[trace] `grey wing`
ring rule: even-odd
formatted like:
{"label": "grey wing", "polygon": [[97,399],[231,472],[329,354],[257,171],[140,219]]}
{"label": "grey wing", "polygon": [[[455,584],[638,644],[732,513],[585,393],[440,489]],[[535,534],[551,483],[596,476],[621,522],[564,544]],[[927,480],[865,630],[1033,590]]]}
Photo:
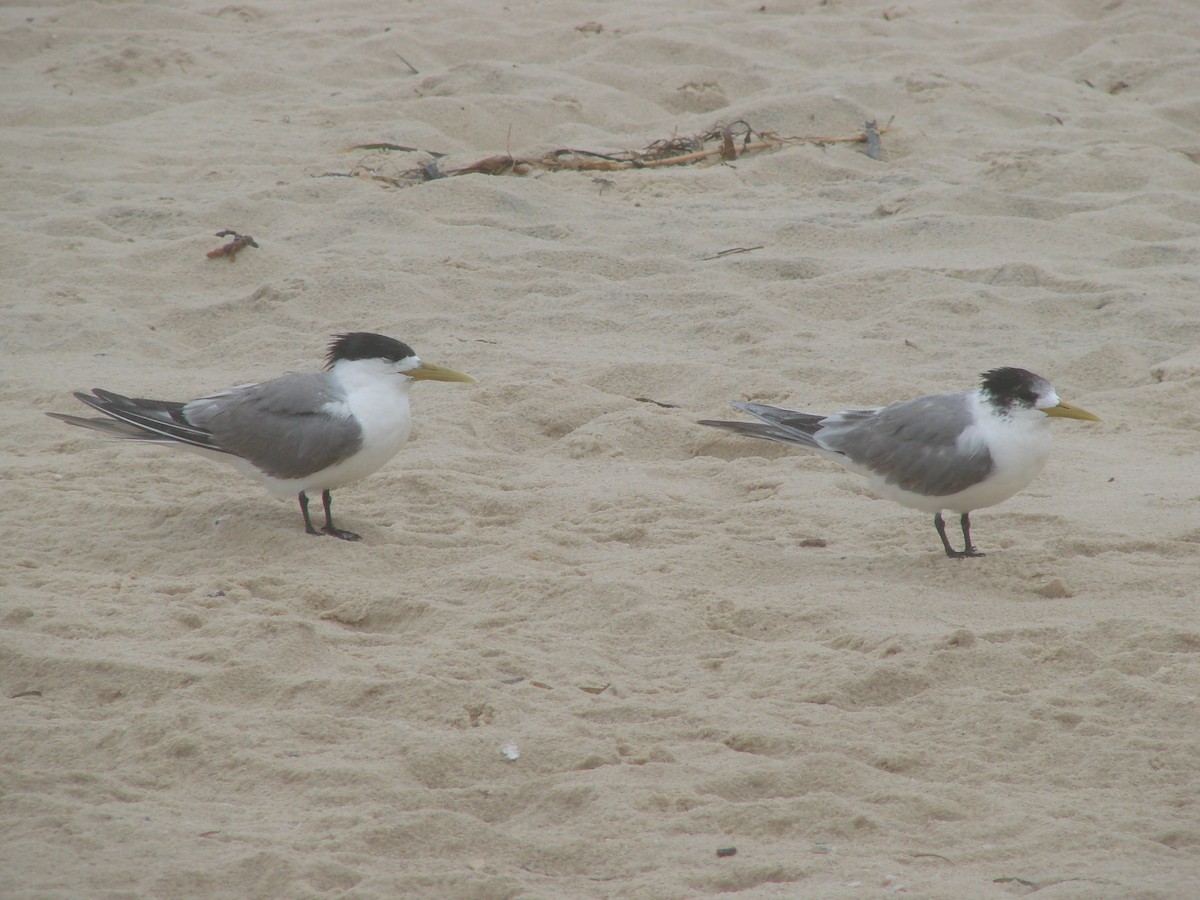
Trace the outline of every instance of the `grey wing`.
{"label": "grey wing", "polygon": [[818,415],[779,408],[762,404],[736,402],[731,405],[755,416],[760,422],[717,420],[701,420],[699,424],[719,428],[746,436],[812,449],[822,449],[813,437],[823,418]]}
{"label": "grey wing", "polygon": [[209,432],[221,449],[247,459],[267,475],[278,478],[301,478],[340,462],[362,447],[362,433],[357,421],[348,415],[339,414],[336,407],[344,399],[321,373],[293,373],[270,381],[241,387],[192,401],[183,408],[183,414],[189,423]]}
{"label": "grey wing", "polygon": [[161,443],[182,443],[220,452],[229,452],[215,443],[209,432],[190,423],[183,414],[184,404],[178,402],[131,398],[98,388],[89,395],[78,391],[73,395],[80,401],[112,418],[109,419],[88,419],[56,413],[47,413],[52,417],[71,424],[85,427],[127,440]]}
{"label": "grey wing", "polygon": [[815,439],[825,448],[843,454],[850,462],[870,470],[905,490],[928,496],[949,496],[970,487],[992,473],[993,461],[986,445],[981,443],[974,448],[959,444],[958,437],[972,422],[966,394],[943,394],[923,397],[899,403],[877,410],[853,410],[827,417]]}

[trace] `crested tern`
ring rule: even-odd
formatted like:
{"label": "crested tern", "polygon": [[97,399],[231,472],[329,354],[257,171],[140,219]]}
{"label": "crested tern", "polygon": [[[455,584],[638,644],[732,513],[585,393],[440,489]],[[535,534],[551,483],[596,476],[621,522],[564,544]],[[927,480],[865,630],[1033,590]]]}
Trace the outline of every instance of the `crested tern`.
{"label": "crested tern", "polygon": [[[110,418],[84,418],[52,412],[51,417],[122,439],[177,446],[232,465],[242,474],[258,480],[276,497],[298,496],[306,533],[357,541],[360,535],[333,526],[330,491],[371,475],[396,455],[409,438],[411,427],[409,392],[414,381],[473,382],[471,376],[422,361],[408,344],[376,333],[354,332],[336,335],[330,343],[323,372],[285,374],[264,382],[241,385],[187,402],[134,399],[101,389],[73,394],[79,400]],[[323,529],[315,529],[310,518],[308,492],[321,491],[325,517]]]}
{"label": "crested tern", "polygon": [[[948,558],[984,556],[971,542],[969,513],[1001,503],[1027,486],[1042,469],[1051,448],[1050,416],[1100,422],[1096,415],[1061,400],[1049,381],[1022,368],[1003,367],[984,372],[980,388],[963,392],[928,395],[882,407],[844,410],[827,416],[753,403],[731,404],[761,420],[757,422],[702,420],[702,424],[757,438],[810,449],[867,478],[870,489],[882,497],[916,509],[934,513],[934,524]],[[953,549],[946,535],[942,509],[958,513],[965,544],[962,552]]]}

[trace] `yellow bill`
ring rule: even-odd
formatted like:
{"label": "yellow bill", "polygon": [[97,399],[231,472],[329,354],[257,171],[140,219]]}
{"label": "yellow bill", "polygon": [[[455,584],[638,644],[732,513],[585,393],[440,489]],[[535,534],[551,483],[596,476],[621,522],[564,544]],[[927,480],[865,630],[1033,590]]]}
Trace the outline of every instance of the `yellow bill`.
{"label": "yellow bill", "polygon": [[1102,421],[1098,416],[1086,410],[1068,403],[1060,401],[1058,405],[1054,407],[1048,408],[1041,410],[1047,415],[1053,417],[1060,417],[1099,422]]}
{"label": "yellow bill", "polygon": [[472,383],[476,380],[467,374],[448,368],[429,363],[423,363],[416,368],[403,372],[409,377],[415,380],[434,380],[448,382],[457,382]]}

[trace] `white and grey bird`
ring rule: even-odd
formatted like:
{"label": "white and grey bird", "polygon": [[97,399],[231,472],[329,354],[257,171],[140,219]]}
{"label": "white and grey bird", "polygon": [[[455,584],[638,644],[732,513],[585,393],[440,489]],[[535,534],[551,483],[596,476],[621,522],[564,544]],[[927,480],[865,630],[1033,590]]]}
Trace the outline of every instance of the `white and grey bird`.
{"label": "white and grey bird", "polygon": [[[306,531],[314,535],[329,535],[345,540],[358,540],[360,535],[333,526],[330,491],[373,474],[396,455],[409,438],[411,427],[409,392],[414,381],[473,382],[471,376],[422,361],[408,344],[379,334],[358,332],[336,335],[329,347],[323,372],[289,373],[268,381],[241,385],[187,402],[134,399],[100,389],[73,396],[109,417],[104,419],[47,413],[54,418],[122,439],[177,446],[229,464],[244,475],[260,481],[276,497],[298,496]],[[321,491],[325,517],[323,529],[315,529],[309,514],[309,492]]]}
{"label": "white and grey bird", "polygon": [[[982,556],[971,541],[969,513],[1001,503],[1027,486],[1042,470],[1051,448],[1050,416],[1100,422],[1096,415],[1061,400],[1049,381],[1024,369],[1005,367],[984,372],[980,388],[963,392],[928,395],[882,407],[845,410],[828,416],[752,403],[731,404],[758,418],[760,422],[702,420],[698,423],[749,436],[810,449],[867,478],[870,488],[881,497],[934,514],[934,524],[948,558]],[[965,544],[962,552],[953,549],[946,535],[942,509],[958,513]]]}

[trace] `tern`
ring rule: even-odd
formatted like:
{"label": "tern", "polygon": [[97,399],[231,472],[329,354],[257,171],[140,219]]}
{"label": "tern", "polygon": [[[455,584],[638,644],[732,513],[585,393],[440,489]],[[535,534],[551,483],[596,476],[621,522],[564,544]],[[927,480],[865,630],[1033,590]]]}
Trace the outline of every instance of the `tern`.
{"label": "tern", "polygon": [[[1022,368],[1002,367],[983,373],[980,388],[962,392],[927,395],[883,407],[845,410],[828,416],[752,403],[732,403],[761,422],[702,420],[702,424],[757,438],[810,449],[867,478],[870,488],[879,495],[908,507],[934,513],[934,524],[948,558],[984,556],[971,541],[969,516],[972,511],[1001,503],[1027,486],[1042,470],[1052,445],[1048,418],[1058,417],[1100,422],[1098,416],[1061,400],[1049,381]],[[961,552],[951,548],[941,510],[958,512],[965,545]]]}
{"label": "tern", "polygon": [[[110,418],[85,418],[50,412],[48,416],[122,439],[177,446],[232,465],[242,474],[259,481],[276,497],[298,496],[306,533],[355,541],[360,535],[333,526],[330,491],[373,474],[396,455],[409,438],[411,427],[409,392],[414,381],[474,382],[469,375],[422,361],[408,344],[380,334],[353,332],[333,336],[323,372],[289,373],[264,382],[241,385],[187,402],[135,399],[101,389],[73,396]],[[325,517],[324,527],[317,531],[309,517],[309,492],[321,491]]]}

